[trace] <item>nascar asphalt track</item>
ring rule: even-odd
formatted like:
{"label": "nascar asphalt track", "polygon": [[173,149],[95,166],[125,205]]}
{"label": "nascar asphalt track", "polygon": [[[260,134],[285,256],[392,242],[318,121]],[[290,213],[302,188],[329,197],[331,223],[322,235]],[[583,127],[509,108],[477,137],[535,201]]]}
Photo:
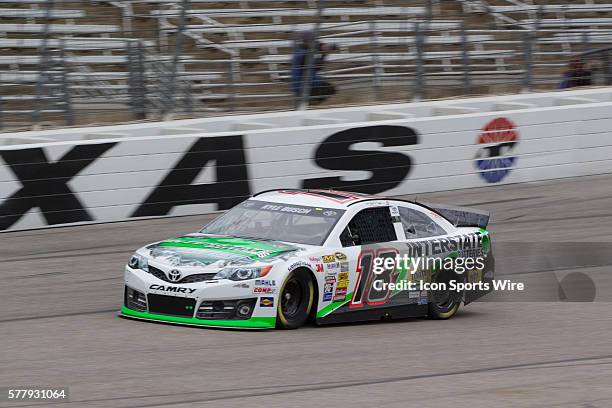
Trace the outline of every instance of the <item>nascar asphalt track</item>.
{"label": "nascar asphalt track", "polygon": [[[554,302],[481,302],[468,306],[451,321],[412,320],[302,328],[296,331],[235,331],[189,328],[127,320],[115,316],[122,297],[122,268],[133,249],[147,242],[192,231],[205,222],[206,217],[188,217],[0,234],[3,278],[0,313],[0,335],[1,353],[0,386],[69,386],[71,402],[52,405],[64,407],[190,407],[194,406],[331,407],[564,407],[597,408],[612,407],[612,304],[605,301],[611,291],[610,266],[593,265],[580,268],[580,272],[592,276],[597,285],[599,301],[588,303]],[[508,241],[612,242],[612,175],[430,194],[419,199],[481,207],[493,212],[492,230],[495,244]],[[531,263],[535,256],[496,254],[503,274],[542,275],[551,272]],[[40,404],[0,402],[0,406],[36,406]]]}

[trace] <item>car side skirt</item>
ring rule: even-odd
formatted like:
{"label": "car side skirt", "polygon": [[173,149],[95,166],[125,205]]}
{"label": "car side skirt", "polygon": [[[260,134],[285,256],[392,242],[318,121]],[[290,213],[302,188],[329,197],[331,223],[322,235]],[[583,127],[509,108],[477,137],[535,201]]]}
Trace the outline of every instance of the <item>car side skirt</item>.
{"label": "car side skirt", "polygon": [[399,305],[383,307],[356,309],[344,309],[341,311],[333,312],[323,317],[317,317],[316,323],[320,325],[340,323],[379,320],[386,318],[395,319],[400,319],[427,316],[428,310],[428,305],[408,304],[410,305]]}

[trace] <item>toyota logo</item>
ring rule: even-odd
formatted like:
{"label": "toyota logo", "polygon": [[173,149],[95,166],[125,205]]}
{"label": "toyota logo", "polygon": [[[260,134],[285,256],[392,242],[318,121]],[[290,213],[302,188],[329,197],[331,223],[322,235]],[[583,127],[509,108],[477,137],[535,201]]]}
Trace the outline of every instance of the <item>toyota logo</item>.
{"label": "toyota logo", "polygon": [[170,281],[175,282],[179,281],[181,278],[181,273],[179,270],[175,269],[172,270],[168,272],[168,277]]}

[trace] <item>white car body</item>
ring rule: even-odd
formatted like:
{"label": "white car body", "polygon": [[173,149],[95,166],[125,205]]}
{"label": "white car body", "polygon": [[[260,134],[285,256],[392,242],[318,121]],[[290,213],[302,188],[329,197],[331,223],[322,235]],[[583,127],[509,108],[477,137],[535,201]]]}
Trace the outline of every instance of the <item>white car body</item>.
{"label": "white car body", "polygon": [[[365,285],[371,285],[363,275],[364,254],[377,255],[381,248],[401,254],[425,240],[436,248],[435,240],[446,242],[453,237],[476,237],[479,242],[489,234],[481,227],[458,227],[436,211],[420,204],[359,194],[322,190],[278,190],[258,194],[235,207],[265,209],[275,215],[279,213],[294,214],[315,212],[320,217],[335,217],[334,225],[319,244],[240,238],[218,234],[197,233],[174,239],[155,243],[140,248],[125,269],[126,296],[121,314],[126,317],[191,325],[245,328],[274,328],[277,322],[281,288],[292,272],[298,269],[307,270],[315,283],[316,301],[312,314],[318,323],[364,320],[388,316],[399,317],[427,315],[428,294],[422,290],[397,296],[389,291],[385,297]],[[393,231],[385,231],[397,239],[365,245],[349,245],[340,238],[351,221],[365,209],[364,214],[383,214],[381,219],[385,220],[385,211],[389,212]],[[414,228],[399,216],[403,214],[419,214],[434,223],[428,227],[434,235],[427,237],[410,236]],[[241,280],[213,277],[222,270],[239,275],[268,272],[264,276]],[[196,281],[201,276],[207,279],[198,282],[186,283],[180,281],[191,276]],[[237,317],[238,309],[245,311],[247,306],[251,309],[244,317]],[[293,231],[299,236],[299,227],[287,227],[286,233]],[[257,223],[250,227],[257,232]],[[321,223],[332,224],[326,218]],[[482,269],[478,279],[484,279]],[[304,229],[315,226],[307,224]]]}

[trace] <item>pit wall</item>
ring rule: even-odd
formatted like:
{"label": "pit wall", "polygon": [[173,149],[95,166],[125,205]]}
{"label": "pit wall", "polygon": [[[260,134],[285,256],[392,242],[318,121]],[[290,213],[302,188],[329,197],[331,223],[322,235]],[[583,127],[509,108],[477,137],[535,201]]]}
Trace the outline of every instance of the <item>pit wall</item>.
{"label": "pit wall", "polygon": [[277,188],[327,188],[390,195],[411,194],[608,173],[612,173],[612,89],[588,90],[467,99],[460,100],[251,115],[102,127],[0,134],[0,231],[4,231],[206,213],[227,209],[259,191]]}

